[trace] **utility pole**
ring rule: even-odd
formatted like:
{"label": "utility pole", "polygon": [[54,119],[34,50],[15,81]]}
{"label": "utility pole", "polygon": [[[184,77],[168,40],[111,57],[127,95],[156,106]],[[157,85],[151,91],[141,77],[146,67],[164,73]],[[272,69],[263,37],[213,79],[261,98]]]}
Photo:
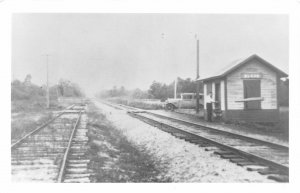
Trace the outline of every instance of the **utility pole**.
{"label": "utility pole", "polygon": [[47,80],[46,85],[46,104],[47,108],[50,108],[50,104],[49,89],[49,77],[48,73],[49,75],[48,70],[48,62],[49,58],[48,60],[49,55],[48,54],[44,55],[46,56],[46,76]]}
{"label": "utility pole", "polygon": [[176,77],[174,85],[174,97],[176,100],[177,96],[177,77]]}
{"label": "utility pole", "polygon": [[197,41],[196,46],[196,62],[197,66],[196,70],[197,68],[196,77],[196,112],[199,113],[200,106],[199,101],[199,89],[200,89],[199,87],[200,85],[198,80],[200,76],[199,75],[199,40],[196,34],[196,43]]}

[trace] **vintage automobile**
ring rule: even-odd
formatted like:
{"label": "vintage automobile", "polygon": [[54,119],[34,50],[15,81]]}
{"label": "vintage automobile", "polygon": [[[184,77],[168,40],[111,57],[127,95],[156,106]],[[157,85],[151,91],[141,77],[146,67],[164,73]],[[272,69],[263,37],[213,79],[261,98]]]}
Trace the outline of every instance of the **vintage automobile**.
{"label": "vintage automobile", "polygon": [[[168,98],[165,102],[165,108],[168,110],[172,110],[180,108],[185,109],[192,109],[196,108],[196,93],[181,93],[180,96],[180,98]],[[199,100],[200,108],[203,108],[203,95],[201,92],[199,95]]]}

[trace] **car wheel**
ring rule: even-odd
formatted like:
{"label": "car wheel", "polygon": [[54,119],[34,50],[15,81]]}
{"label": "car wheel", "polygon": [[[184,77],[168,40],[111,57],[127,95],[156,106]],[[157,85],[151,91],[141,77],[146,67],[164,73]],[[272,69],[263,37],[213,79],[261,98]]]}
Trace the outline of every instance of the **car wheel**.
{"label": "car wheel", "polygon": [[167,110],[169,110],[173,111],[174,109],[174,105],[170,104],[167,104],[166,107]]}

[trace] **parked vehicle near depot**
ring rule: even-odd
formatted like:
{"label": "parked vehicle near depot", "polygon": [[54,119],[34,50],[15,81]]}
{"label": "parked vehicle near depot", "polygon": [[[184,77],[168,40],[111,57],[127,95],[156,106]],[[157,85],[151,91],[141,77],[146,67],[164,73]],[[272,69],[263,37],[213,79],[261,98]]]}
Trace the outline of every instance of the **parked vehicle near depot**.
{"label": "parked vehicle near depot", "polygon": [[[180,98],[168,98],[165,102],[165,108],[168,110],[172,110],[180,108],[187,109],[191,109],[196,108],[196,93],[181,93],[180,96]],[[203,108],[203,95],[201,92],[199,95],[199,100],[200,108]]]}

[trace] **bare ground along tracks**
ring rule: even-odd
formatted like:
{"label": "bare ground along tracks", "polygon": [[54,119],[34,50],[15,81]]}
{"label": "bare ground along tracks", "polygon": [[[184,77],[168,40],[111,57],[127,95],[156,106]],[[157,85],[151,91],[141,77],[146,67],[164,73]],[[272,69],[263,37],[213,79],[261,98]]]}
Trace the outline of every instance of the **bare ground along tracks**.
{"label": "bare ground along tracks", "polygon": [[32,181],[55,182],[89,182],[89,177],[92,173],[88,169],[87,165],[89,162],[85,155],[87,148],[88,139],[86,135],[87,130],[86,123],[85,106],[81,105],[73,105],[68,108],[40,127],[34,130],[13,144],[11,146],[12,179],[16,181]]}
{"label": "bare ground along tracks", "polygon": [[174,136],[184,140],[198,145],[205,148],[205,150],[213,152],[221,157],[246,168],[250,171],[256,171],[263,175],[267,175],[269,179],[281,182],[289,182],[289,149],[288,147],[262,140],[253,138],[247,136],[212,128],[195,123],[180,119],[162,115],[131,107],[124,105],[115,104],[104,102],[106,104],[120,110],[126,110],[130,115],[169,133]]}

